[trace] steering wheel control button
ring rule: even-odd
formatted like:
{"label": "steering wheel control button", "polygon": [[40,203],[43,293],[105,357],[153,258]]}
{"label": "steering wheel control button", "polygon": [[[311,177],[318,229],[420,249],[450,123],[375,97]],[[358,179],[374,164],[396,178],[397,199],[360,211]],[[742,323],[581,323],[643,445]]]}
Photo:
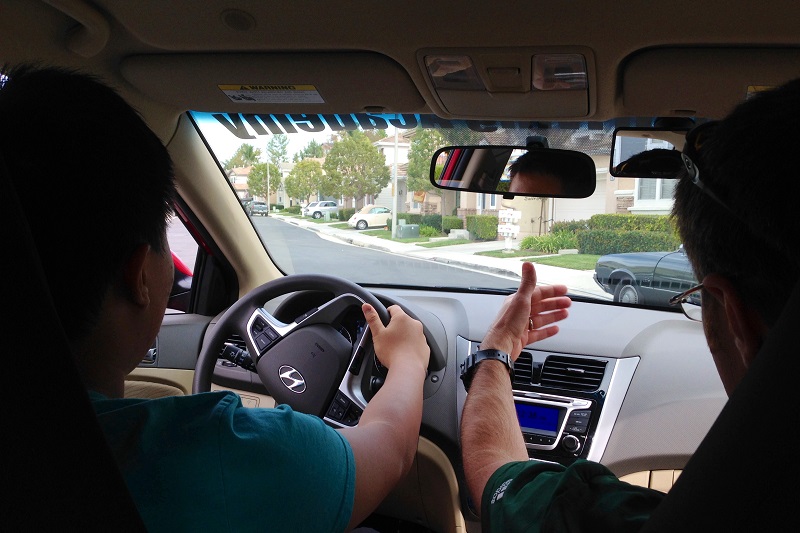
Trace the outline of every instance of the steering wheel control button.
{"label": "steering wheel control button", "polygon": [[254,341],[258,348],[259,352],[263,352],[269,345],[278,339],[279,335],[271,326],[261,319],[258,319],[253,322],[252,329],[252,333]]}
{"label": "steering wheel control button", "polygon": [[355,426],[358,422],[363,411],[359,407],[355,405],[341,392],[338,391],[327,413],[327,417],[348,426]]}

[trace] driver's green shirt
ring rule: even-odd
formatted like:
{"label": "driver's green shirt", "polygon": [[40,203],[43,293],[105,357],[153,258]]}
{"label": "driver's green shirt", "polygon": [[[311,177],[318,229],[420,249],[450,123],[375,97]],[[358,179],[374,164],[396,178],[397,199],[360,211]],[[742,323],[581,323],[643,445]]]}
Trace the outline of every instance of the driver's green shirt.
{"label": "driver's green shirt", "polygon": [[156,399],[109,399],[95,392],[89,392],[101,425],[148,531],[305,531],[344,532],[352,513],[355,487],[355,465],[353,453],[345,438],[318,418],[297,412],[284,405],[272,409],[243,407],[238,395],[230,392],[214,392]]}
{"label": "driver's green shirt", "polygon": [[625,533],[639,531],[666,494],[657,491],[633,485],[620,480],[602,464],[580,459],[568,467],[557,464],[535,461],[511,462],[499,468],[488,481],[482,496],[482,532],[594,532]]}

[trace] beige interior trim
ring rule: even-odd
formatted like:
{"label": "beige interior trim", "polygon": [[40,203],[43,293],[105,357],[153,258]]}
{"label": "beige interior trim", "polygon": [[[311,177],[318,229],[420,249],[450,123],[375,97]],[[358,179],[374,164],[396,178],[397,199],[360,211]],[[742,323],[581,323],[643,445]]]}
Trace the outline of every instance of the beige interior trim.
{"label": "beige interior trim", "polygon": [[[280,114],[296,112],[299,105],[309,105],[301,100],[285,103],[281,102],[233,101],[223,92],[219,85],[239,85],[272,87],[283,86],[310,89],[319,96],[313,105],[316,113],[333,113],[366,111],[411,113],[428,111],[425,102],[405,69],[394,60],[382,54],[366,51],[349,51],[345,52],[278,52],[243,54],[163,54],[143,55],[127,57],[121,62],[121,73],[130,84],[154,100],[179,108],[185,105],[186,99],[183,87],[194,87],[192,94],[192,110],[216,112],[223,109],[249,114],[258,113]],[[375,89],[377,84],[385,88],[385,96]],[[352,107],[354,101],[359,102],[361,109]]]}
{"label": "beige interior trim", "polygon": [[384,515],[412,521],[439,533],[462,533],[466,531],[466,524],[460,509],[458,484],[456,475],[449,460],[442,450],[425,437],[420,437],[415,461],[407,477],[401,481],[378,508],[376,512]]}
{"label": "beige interior trim", "polygon": [[184,396],[182,390],[174,386],[146,381],[132,380],[126,380],[124,384],[124,398],[137,398],[154,399],[175,396]]}
{"label": "beige interior trim", "polygon": [[[632,116],[641,115],[717,117],[724,116],[736,105],[747,98],[750,87],[763,86],[777,86],[797,75],[797,67],[800,62],[800,50],[796,48],[764,47],[754,48],[728,48],[693,47],[689,48],[667,48],[646,50],[631,57],[624,66],[622,74],[622,91],[624,102],[624,113]],[[668,106],[664,102],[664,94],[670,94]],[[714,64],[713,74],[707,67]],[[714,80],[726,80],[723,84]],[[701,86],[706,90],[696,90]]]}
{"label": "beige interior trim", "polygon": [[155,368],[142,368],[140,367],[133,370],[128,376],[126,381],[131,381],[148,382],[154,384],[160,384],[177,389],[176,395],[186,395],[191,394],[194,374],[194,370]]}
{"label": "beige interior trim", "polygon": [[653,470],[651,471],[642,471],[633,473],[620,477],[621,480],[638,486],[651,488],[665,493],[670,490],[682,472],[682,470]]}

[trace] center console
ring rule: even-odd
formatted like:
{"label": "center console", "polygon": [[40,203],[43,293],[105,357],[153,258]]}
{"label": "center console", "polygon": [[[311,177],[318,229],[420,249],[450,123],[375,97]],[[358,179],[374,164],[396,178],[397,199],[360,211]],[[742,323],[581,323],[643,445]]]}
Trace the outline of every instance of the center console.
{"label": "center console", "polygon": [[[637,357],[621,359],[549,352],[539,350],[525,349],[514,364],[514,401],[521,432],[530,458],[568,464],[579,458],[600,461],[638,361]],[[471,354],[479,350],[479,343],[458,337],[458,366]],[[467,394],[462,387],[458,393],[458,411],[459,419]]]}

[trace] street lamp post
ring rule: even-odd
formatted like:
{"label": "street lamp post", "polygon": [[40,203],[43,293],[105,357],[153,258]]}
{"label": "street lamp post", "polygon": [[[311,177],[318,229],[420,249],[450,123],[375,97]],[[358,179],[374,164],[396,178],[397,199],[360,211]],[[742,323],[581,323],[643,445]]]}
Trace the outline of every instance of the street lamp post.
{"label": "street lamp post", "polygon": [[397,236],[397,219],[398,199],[399,193],[397,179],[398,155],[398,130],[395,126],[394,135],[394,155],[393,174],[392,179],[393,186],[392,188],[393,192],[392,223],[392,230],[391,235],[394,240]]}

